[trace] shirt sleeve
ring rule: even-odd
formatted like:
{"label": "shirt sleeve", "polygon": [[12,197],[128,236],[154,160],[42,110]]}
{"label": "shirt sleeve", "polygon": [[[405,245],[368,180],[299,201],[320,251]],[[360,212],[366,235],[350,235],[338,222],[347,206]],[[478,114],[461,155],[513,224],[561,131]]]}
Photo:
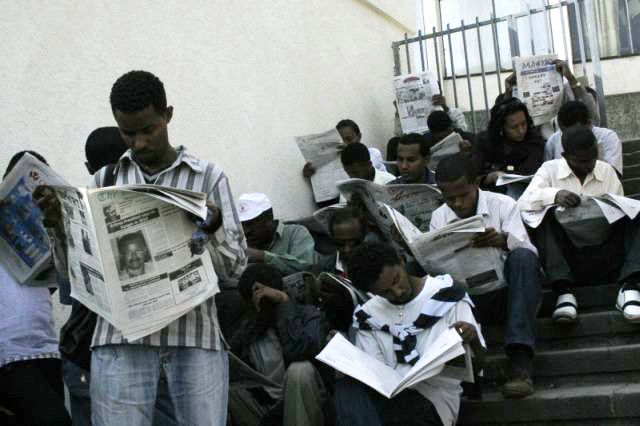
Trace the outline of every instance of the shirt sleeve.
{"label": "shirt sleeve", "polygon": [[504,206],[501,219],[502,223],[502,231],[507,234],[507,246],[510,251],[519,248],[524,248],[529,250],[536,254],[538,254],[536,247],[531,242],[521,217],[520,210],[516,202],[514,202]]}
{"label": "shirt sleeve", "polygon": [[612,131],[608,133],[600,145],[602,150],[602,160],[615,168],[618,173],[622,176],[623,170],[623,160],[622,143],[616,133]]}
{"label": "shirt sleeve", "polygon": [[276,312],[276,323],[279,339],[281,343],[284,357],[287,364],[298,361],[307,360],[311,360],[318,353],[321,346],[321,320],[319,312],[314,307],[307,305],[299,305],[293,301],[289,300],[288,302],[278,305]]}
{"label": "shirt sleeve", "polygon": [[532,180],[518,201],[518,206],[521,211],[532,211],[541,210],[546,206],[551,205],[555,203],[555,196],[560,189],[552,187],[549,162],[538,169]]}
{"label": "shirt sleeve", "polygon": [[277,254],[271,251],[265,251],[265,263],[274,267],[280,271],[284,275],[289,275],[297,272],[309,270],[313,266],[314,260],[314,253],[315,243],[312,236],[306,228],[300,226],[292,233],[290,241],[287,243],[288,249],[286,254]]}

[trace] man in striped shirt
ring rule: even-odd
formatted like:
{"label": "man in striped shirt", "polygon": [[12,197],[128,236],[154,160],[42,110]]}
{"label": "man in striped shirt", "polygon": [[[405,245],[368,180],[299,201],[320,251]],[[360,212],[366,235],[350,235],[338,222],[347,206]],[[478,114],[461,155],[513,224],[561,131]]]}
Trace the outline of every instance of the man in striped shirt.
{"label": "man in striped shirt", "polygon": [[[211,298],[159,331],[137,341],[127,341],[118,330],[99,316],[92,341],[91,395],[93,424],[98,425],[136,425],[151,424],[158,381],[162,373],[166,376],[176,419],[181,424],[226,425],[228,389],[228,363],[226,351],[221,340],[215,303]],[[110,98],[112,110],[120,132],[129,149],[119,160],[114,169],[103,168],[95,174],[90,187],[100,187],[111,180],[117,185],[149,183],[201,192],[208,194],[208,206],[213,218],[211,225],[205,230],[209,235],[208,249],[221,282],[238,278],[246,264],[245,241],[227,178],[220,167],[194,157],[182,145],[175,148],[169,144],[167,128],[172,116],[173,108],[168,106],[162,82],[153,74],[143,71],[131,71],[118,79],[112,87]],[[106,176],[110,171],[114,174],[110,179]]]}

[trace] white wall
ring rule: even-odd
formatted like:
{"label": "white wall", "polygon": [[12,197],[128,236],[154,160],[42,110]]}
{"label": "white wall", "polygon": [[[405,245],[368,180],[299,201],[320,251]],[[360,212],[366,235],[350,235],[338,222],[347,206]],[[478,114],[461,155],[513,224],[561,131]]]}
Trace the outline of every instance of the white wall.
{"label": "white wall", "polygon": [[364,143],[382,148],[394,130],[391,82],[393,71],[391,42],[401,38],[404,32],[416,28],[414,1],[363,0],[245,1],[101,1],[83,2],[70,0],[54,2],[8,0],[2,3],[0,82],[2,129],[0,136],[0,166],[2,170],[15,150],[30,149],[37,150],[73,184],[82,185],[87,181],[83,148],[87,135],[96,127],[114,124],[108,100],[111,85],[122,74],[134,68],[152,71],[164,81],[169,103],[176,109],[169,130],[173,145],[184,144],[201,157],[220,164],[229,176],[235,196],[247,191],[261,191],[271,196],[278,216],[292,218],[312,211],[311,193],[301,176],[302,159],[293,142],[293,136],[330,129],[339,119],[350,117],[361,125]]}

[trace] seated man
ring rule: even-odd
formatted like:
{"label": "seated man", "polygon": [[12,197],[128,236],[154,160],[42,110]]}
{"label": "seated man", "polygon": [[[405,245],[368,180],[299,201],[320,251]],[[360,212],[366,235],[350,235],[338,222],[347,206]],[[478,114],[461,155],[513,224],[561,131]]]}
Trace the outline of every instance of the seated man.
{"label": "seated man", "polygon": [[247,266],[239,281],[238,290],[248,309],[230,335],[229,342],[231,352],[256,371],[272,382],[273,386],[257,382],[254,386],[245,380],[240,383],[233,383],[234,367],[241,368],[239,363],[232,363],[229,406],[232,423],[238,425],[249,425],[270,424],[324,426],[324,416],[322,407],[325,397],[324,386],[319,374],[312,362],[324,339],[320,335],[320,315],[314,306],[298,304],[283,291],[283,281],[277,270],[261,263]]}
{"label": "seated man", "polygon": [[[353,284],[359,290],[377,295],[356,309],[353,326],[358,329],[355,340],[359,348],[398,371],[401,375],[405,374],[440,334],[453,326],[459,332],[465,343],[470,344],[474,352],[482,351],[484,341],[471,309],[471,301],[461,288],[452,286],[453,282],[448,275],[420,278],[407,274],[402,259],[391,246],[379,243],[364,243],[354,251],[349,260],[349,269]],[[380,425],[454,425],[457,419],[461,391],[460,380],[450,376],[446,367],[440,374],[418,383],[391,399],[387,399],[363,384],[345,377],[335,383],[336,408],[339,424],[375,426]]]}
{"label": "seated man", "polygon": [[470,152],[475,139],[475,135],[455,126],[454,123],[449,115],[443,111],[436,110],[431,112],[427,119],[427,124],[430,130],[423,136],[428,147],[431,147],[441,141],[452,133],[458,133],[463,140],[463,142],[460,147],[462,151]]}
{"label": "seated man", "polygon": [[285,224],[278,220],[274,220],[274,216],[271,202],[264,193],[248,193],[240,196],[238,200],[238,213],[247,241],[248,247],[246,251],[249,263],[265,263],[274,267],[284,276],[310,269],[314,261],[314,241],[308,230],[303,226],[295,224]]}
{"label": "seated man", "polygon": [[[541,255],[543,266],[558,298],[553,317],[556,321],[570,322],[576,319],[578,305],[571,288],[579,284],[599,284],[616,281],[621,285],[616,306],[623,311],[625,319],[634,322],[640,321],[640,292],[637,287],[640,280],[640,236],[638,232],[640,216],[633,220],[624,217],[611,225],[607,240],[600,245],[577,248],[571,241],[553,213],[547,212],[543,221],[535,230],[535,239]],[[563,158],[545,162],[535,175],[519,202],[520,209],[525,211],[538,210],[555,205],[570,208],[580,205],[582,196],[598,196],[608,193],[623,195],[623,188],[613,167],[597,159],[598,152],[596,137],[588,127],[574,126],[562,132]]]}
{"label": "seated man", "polygon": [[417,183],[426,184],[435,184],[435,174],[427,167],[430,156],[429,146],[422,135],[414,133],[410,133],[399,138],[398,142],[396,163],[401,176],[388,184],[413,184]]}
{"label": "seated man", "polygon": [[617,172],[622,177],[623,169],[622,143],[615,131],[605,128],[593,126],[587,106],[580,101],[574,100],[566,103],[561,106],[557,116],[557,120],[560,130],[552,134],[547,141],[545,146],[544,157],[545,161],[562,158],[563,149],[561,141],[562,132],[568,128],[575,125],[582,125],[590,128],[596,137],[598,150],[598,159],[610,164]]}
{"label": "seated man", "polygon": [[511,398],[524,397],[534,392],[531,378],[535,339],[534,330],[540,291],[537,251],[530,241],[515,201],[506,195],[479,190],[475,172],[471,159],[463,155],[458,154],[444,158],[439,164],[436,173],[436,180],[446,203],[433,212],[430,224],[430,230],[437,230],[454,221],[477,215],[482,215],[486,228],[485,232],[475,237],[473,244],[477,247],[496,247],[504,251],[506,258],[504,273],[508,286],[497,289],[492,289],[480,286],[470,290],[481,323],[505,323],[505,351],[509,360],[508,378],[503,388],[503,396]]}

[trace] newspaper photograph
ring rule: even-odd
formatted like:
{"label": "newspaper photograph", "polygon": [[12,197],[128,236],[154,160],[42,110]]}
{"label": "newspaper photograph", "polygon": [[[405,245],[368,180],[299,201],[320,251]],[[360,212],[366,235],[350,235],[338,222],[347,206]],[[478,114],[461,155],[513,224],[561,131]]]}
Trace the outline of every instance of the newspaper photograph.
{"label": "newspaper photograph", "polygon": [[456,154],[460,152],[460,143],[462,142],[462,138],[457,132],[452,132],[451,134],[430,148],[430,157],[428,167],[430,170],[435,171],[440,160],[448,156]]}
{"label": "newspaper photograph", "polygon": [[217,279],[209,253],[205,251],[202,255],[193,255],[190,248],[191,237],[196,228],[191,214],[203,218],[206,214],[206,195],[151,185],[125,185],[117,187],[89,189],[59,186],[53,187],[61,204],[64,228],[67,240],[67,265],[71,288],[71,296],[118,328],[128,340],[135,340],[157,331],[214,295],[219,291]]}
{"label": "newspaper photograph", "polygon": [[517,96],[526,105],[535,125],[539,125],[550,122],[556,115],[562,103],[563,95],[563,77],[556,69],[555,62],[558,58],[557,54],[550,54],[527,57],[514,57],[513,59],[516,76]]}
{"label": "newspaper photograph", "polygon": [[465,286],[471,295],[477,295],[487,293],[506,286],[504,271],[505,253],[500,249],[491,247],[483,248],[477,248],[472,246],[472,239],[486,230],[481,214],[454,222],[438,230],[425,233],[420,232],[411,222],[400,213],[389,206],[385,206],[399,234],[403,237],[415,259],[426,272],[431,275],[450,274],[455,282]]}
{"label": "newspaper photograph", "polygon": [[49,286],[53,283],[48,280],[34,280],[36,276],[46,268],[50,266],[51,254],[48,235],[42,223],[42,213],[33,200],[32,194],[36,187],[42,185],[66,185],[65,180],[57,174],[48,166],[26,152],[0,184],[0,260],[8,272],[21,284],[32,286]]}
{"label": "newspaper photograph", "polygon": [[432,110],[442,108],[438,106],[434,107],[432,103],[432,97],[440,93],[437,77],[433,72],[427,70],[419,73],[405,74],[394,78],[393,83],[402,132],[405,134],[410,133],[423,133],[428,130],[427,119]]}
{"label": "newspaper photograph", "polygon": [[315,280],[315,277],[311,272],[299,272],[283,277],[283,289],[292,300],[299,304],[306,304],[310,303],[308,296]]}
{"label": "newspaper photograph", "polygon": [[340,160],[340,154],[345,145],[336,129],[332,129],[327,132],[296,137],[295,138],[296,143],[306,162],[311,163],[315,169],[315,173],[310,178],[315,201],[320,202],[327,201],[338,197],[339,193],[335,183],[341,180],[348,178]]}

